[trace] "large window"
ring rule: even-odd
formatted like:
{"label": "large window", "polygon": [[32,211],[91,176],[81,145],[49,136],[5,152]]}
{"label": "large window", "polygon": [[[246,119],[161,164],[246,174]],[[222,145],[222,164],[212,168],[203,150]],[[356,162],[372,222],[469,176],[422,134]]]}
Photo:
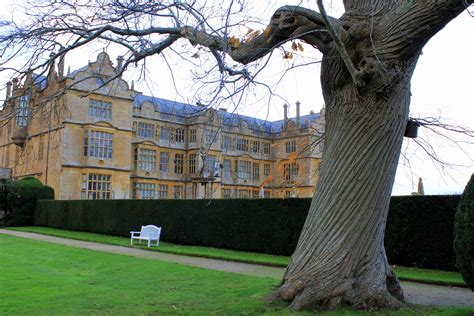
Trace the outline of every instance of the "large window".
{"label": "large window", "polygon": [[82,184],[81,199],[89,199],[93,200],[100,199],[110,199],[111,195],[111,176],[102,174],[94,174],[90,173],[88,174],[83,174],[82,179]]}
{"label": "large window", "polygon": [[247,139],[237,138],[236,140],[237,144],[236,145],[236,149],[239,151],[248,151],[248,145],[249,141]]}
{"label": "large window", "polygon": [[112,140],[113,134],[99,131],[90,131],[86,130],[84,140],[84,156],[89,157],[107,159],[111,159],[112,157],[113,142]]}
{"label": "large window", "polygon": [[139,169],[143,171],[147,171],[151,172],[156,170],[156,151],[151,149],[140,148],[138,160],[138,165]]}
{"label": "large window", "polygon": [[213,155],[207,155],[204,162],[205,170],[206,171],[209,173],[209,176],[215,176],[218,170],[219,164],[217,160],[217,156]]}
{"label": "large window", "polygon": [[238,175],[239,179],[247,180],[251,179],[251,175],[252,165],[250,161],[239,161],[238,168]]}
{"label": "large window", "polygon": [[185,138],[184,134],[185,132],[186,131],[182,128],[177,128],[175,132],[175,141],[180,143],[184,142]]}
{"label": "large window", "polygon": [[89,99],[89,116],[98,118],[107,119],[111,119],[111,110],[112,104],[109,102],[101,101],[93,99]]}
{"label": "large window", "polygon": [[265,154],[269,155],[270,153],[270,143],[268,143],[264,142],[263,145],[263,154]]}
{"label": "large window", "polygon": [[158,198],[168,198],[168,185],[159,185],[158,188]]}
{"label": "large window", "polygon": [[270,166],[271,168],[270,164],[264,164],[264,177],[265,179],[269,177],[270,175]]}
{"label": "large window", "polygon": [[174,163],[174,172],[177,174],[183,174],[184,160],[184,155],[182,154],[175,154]]}
{"label": "large window", "polygon": [[260,192],[257,190],[253,190],[252,193],[252,198],[259,198]]}
{"label": "large window", "polygon": [[259,153],[260,151],[260,142],[258,141],[252,141],[252,152],[255,153]]}
{"label": "large window", "polygon": [[238,197],[241,198],[251,198],[251,191],[249,190],[243,189],[239,189],[238,193]]}
{"label": "large window", "polygon": [[163,172],[168,172],[169,158],[169,153],[167,152],[160,152],[160,171]]}
{"label": "large window", "polygon": [[226,159],[224,160],[223,169],[223,178],[226,179],[231,179],[231,160]]}
{"label": "large window", "polygon": [[296,152],[296,142],[297,141],[294,140],[286,142],[286,153],[291,153]]}
{"label": "large window", "polygon": [[184,187],[181,185],[175,185],[173,188],[173,198],[176,199],[183,199],[184,197]]}
{"label": "large window", "polygon": [[146,199],[152,199],[156,198],[156,185],[152,183],[140,183],[138,182],[134,184],[134,196],[135,198]]}
{"label": "large window", "polygon": [[252,168],[252,179],[255,180],[260,180],[260,168],[258,163],[253,163]]}
{"label": "large window", "polygon": [[139,137],[150,138],[154,138],[155,134],[155,125],[153,124],[141,122],[139,122],[138,125],[138,129],[137,134]]}
{"label": "large window", "polygon": [[231,148],[231,136],[227,135],[223,135],[222,137],[221,144],[221,149],[224,150],[230,150]]}
{"label": "large window", "polygon": [[29,112],[28,107],[28,96],[26,95],[22,95],[19,99],[18,107],[16,115],[16,125],[19,126],[27,126],[28,124],[28,116]]}
{"label": "large window", "polygon": [[197,155],[195,154],[190,154],[189,157],[189,174],[191,174],[191,175],[196,173],[196,169]]}
{"label": "large window", "polygon": [[285,180],[288,182],[295,182],[298,176],[299,168],[298,163],[286,163],[288,164],[284,164],[284,172]]}
{"label": "large window", "polygon": [[231,198],[231,189],[224,188],[223,190],[222,188],[222,194],[223,198]]}
{"label": "large window", "polygon": [[204,142],[207,146],[208,145],[212,144],[215,140],[217,133],[217,131],[211,130],[205,130],[204,135]]}
{"label": "large window", "polygon": [[192,143],[196,142],[196,129],[190,129],[189,132],[189,142]]}
{"label": "large window", "polygon": [[160,140],[164,140],[169,141],[171,133],[169,128],[167,127],[161,126],[160,129]]}

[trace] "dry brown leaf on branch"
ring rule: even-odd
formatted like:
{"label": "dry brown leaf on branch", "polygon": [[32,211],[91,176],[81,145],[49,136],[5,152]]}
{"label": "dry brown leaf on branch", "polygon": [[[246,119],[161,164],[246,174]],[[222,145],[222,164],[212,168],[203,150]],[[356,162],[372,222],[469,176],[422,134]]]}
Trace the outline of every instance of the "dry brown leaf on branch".
{"label": "dry brown leaf on branch", "polygon": [[260,31],[258,30],[253,31],[252,29],[252,32],[246,34],[245,38],[244,39],[245,42],[248,42],[254,39],[260,35]]}
{"label": "dry brown leaf on branch", "polygon": [[234,36],[232,36],[228,41],[230,45],[234,48],[238,48],[240,46],[240,42],[239,38],[238,38]]}
{"label": "dry brown leaf on branch", "polygon": [[292,59],[293,57],[293,53],[291,52],[285,52],[283,56],[284,59]]}

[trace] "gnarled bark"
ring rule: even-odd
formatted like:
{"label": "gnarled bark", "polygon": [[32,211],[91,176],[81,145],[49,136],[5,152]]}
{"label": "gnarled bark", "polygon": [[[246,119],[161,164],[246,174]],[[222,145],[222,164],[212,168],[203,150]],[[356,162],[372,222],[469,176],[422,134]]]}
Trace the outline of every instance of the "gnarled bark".
{"label": "gnarled bark", "polygon": [[[410,97],[410,80],[422,48],[429,38],[436,33],[428,30],[433,27],[438,30],[463,9],[462,5],[446,2],[435,10],[445,11],[437,14],[438,24],[434,25],[434,17],[426,15],[431,9],[427,3],[395,1],[345,1],[347,13],[341,17],[342,26],[339,30],[346,49],[356,68],[357,82],[349,73],[342,61],[336,45],[331,45],[324,55],[321,78],[326,105],[326,141],[319,183],[297,246],[280,287],[272,296],[290,302],[290,308],[297,310],[320,306],[332,309],[342,304],[348,304],[360,309],[387,308],[397,308],[403,303],[403,293],[398,281],[387,261],[384,246],[384,232],[391,192],[409,111]],[[423,32],[425,23],[429,26]]]}
{"label": "gnarled bark", "polygon": [[[318,189],[313,201],[297,247],[284,277],[284,283],[277,293],[282,298],[291,302],[291,308],[298,310],[317,305],[332,308],[344,303],[364,309],[382,307],[398,307],[403,296],[400,286],[387,261],[383,241],[390,196],[407,119],[410,94],[409,83],[414,64],[412,60],[389,91],[381,93],[372,90],[362,95],[352,84],[331,93],[327,103],[326,143]],[[323,79],[341,72],[336,63],[325,60]]]}

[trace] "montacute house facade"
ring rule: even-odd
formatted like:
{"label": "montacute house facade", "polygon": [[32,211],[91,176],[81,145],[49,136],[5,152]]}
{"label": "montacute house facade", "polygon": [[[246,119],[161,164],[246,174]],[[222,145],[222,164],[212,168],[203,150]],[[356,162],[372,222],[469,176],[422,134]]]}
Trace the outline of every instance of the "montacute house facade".
{"label": "montacute house facade", "polygon": [[314,194],[322,152],[321,136],[324,131],[324,111],[300,116],[299,103],[296,104],[297,117],[289,118],[286,104],[283,120],[272,122],[230,113],[223,109],[216,110],[144,95],[131,87],[120,76],[105,85],[106,81],[115,76],[122,65],[119,59],[115,68],[105,52],[97,55],[97,60],[75,71],[64,73],[64,59],[46,76],[29,75],[22,84],[17,80],[7,83],[6,100],[1,111],[0,146],[0,167],[11,169],[12,178],[32,176],[53,187],[57,199],[94,199],[165,198],[178,199],[209,198],[308,197]]}

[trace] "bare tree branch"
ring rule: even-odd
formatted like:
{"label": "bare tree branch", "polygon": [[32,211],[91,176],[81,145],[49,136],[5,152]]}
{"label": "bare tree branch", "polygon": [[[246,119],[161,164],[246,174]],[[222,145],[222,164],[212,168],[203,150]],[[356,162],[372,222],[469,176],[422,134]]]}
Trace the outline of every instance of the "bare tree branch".
{"label": "bare tree branch", "polygon": [[325,10],[322,0],[318,0],[317,3],[323,19],[333,39],[338,51],[342,58],[353,81],[356,86],[362,86],[363,82],[359,76],[357,76],[357,71],[351,59],[350,58],[345,46],[336,30],[332,25]]}

